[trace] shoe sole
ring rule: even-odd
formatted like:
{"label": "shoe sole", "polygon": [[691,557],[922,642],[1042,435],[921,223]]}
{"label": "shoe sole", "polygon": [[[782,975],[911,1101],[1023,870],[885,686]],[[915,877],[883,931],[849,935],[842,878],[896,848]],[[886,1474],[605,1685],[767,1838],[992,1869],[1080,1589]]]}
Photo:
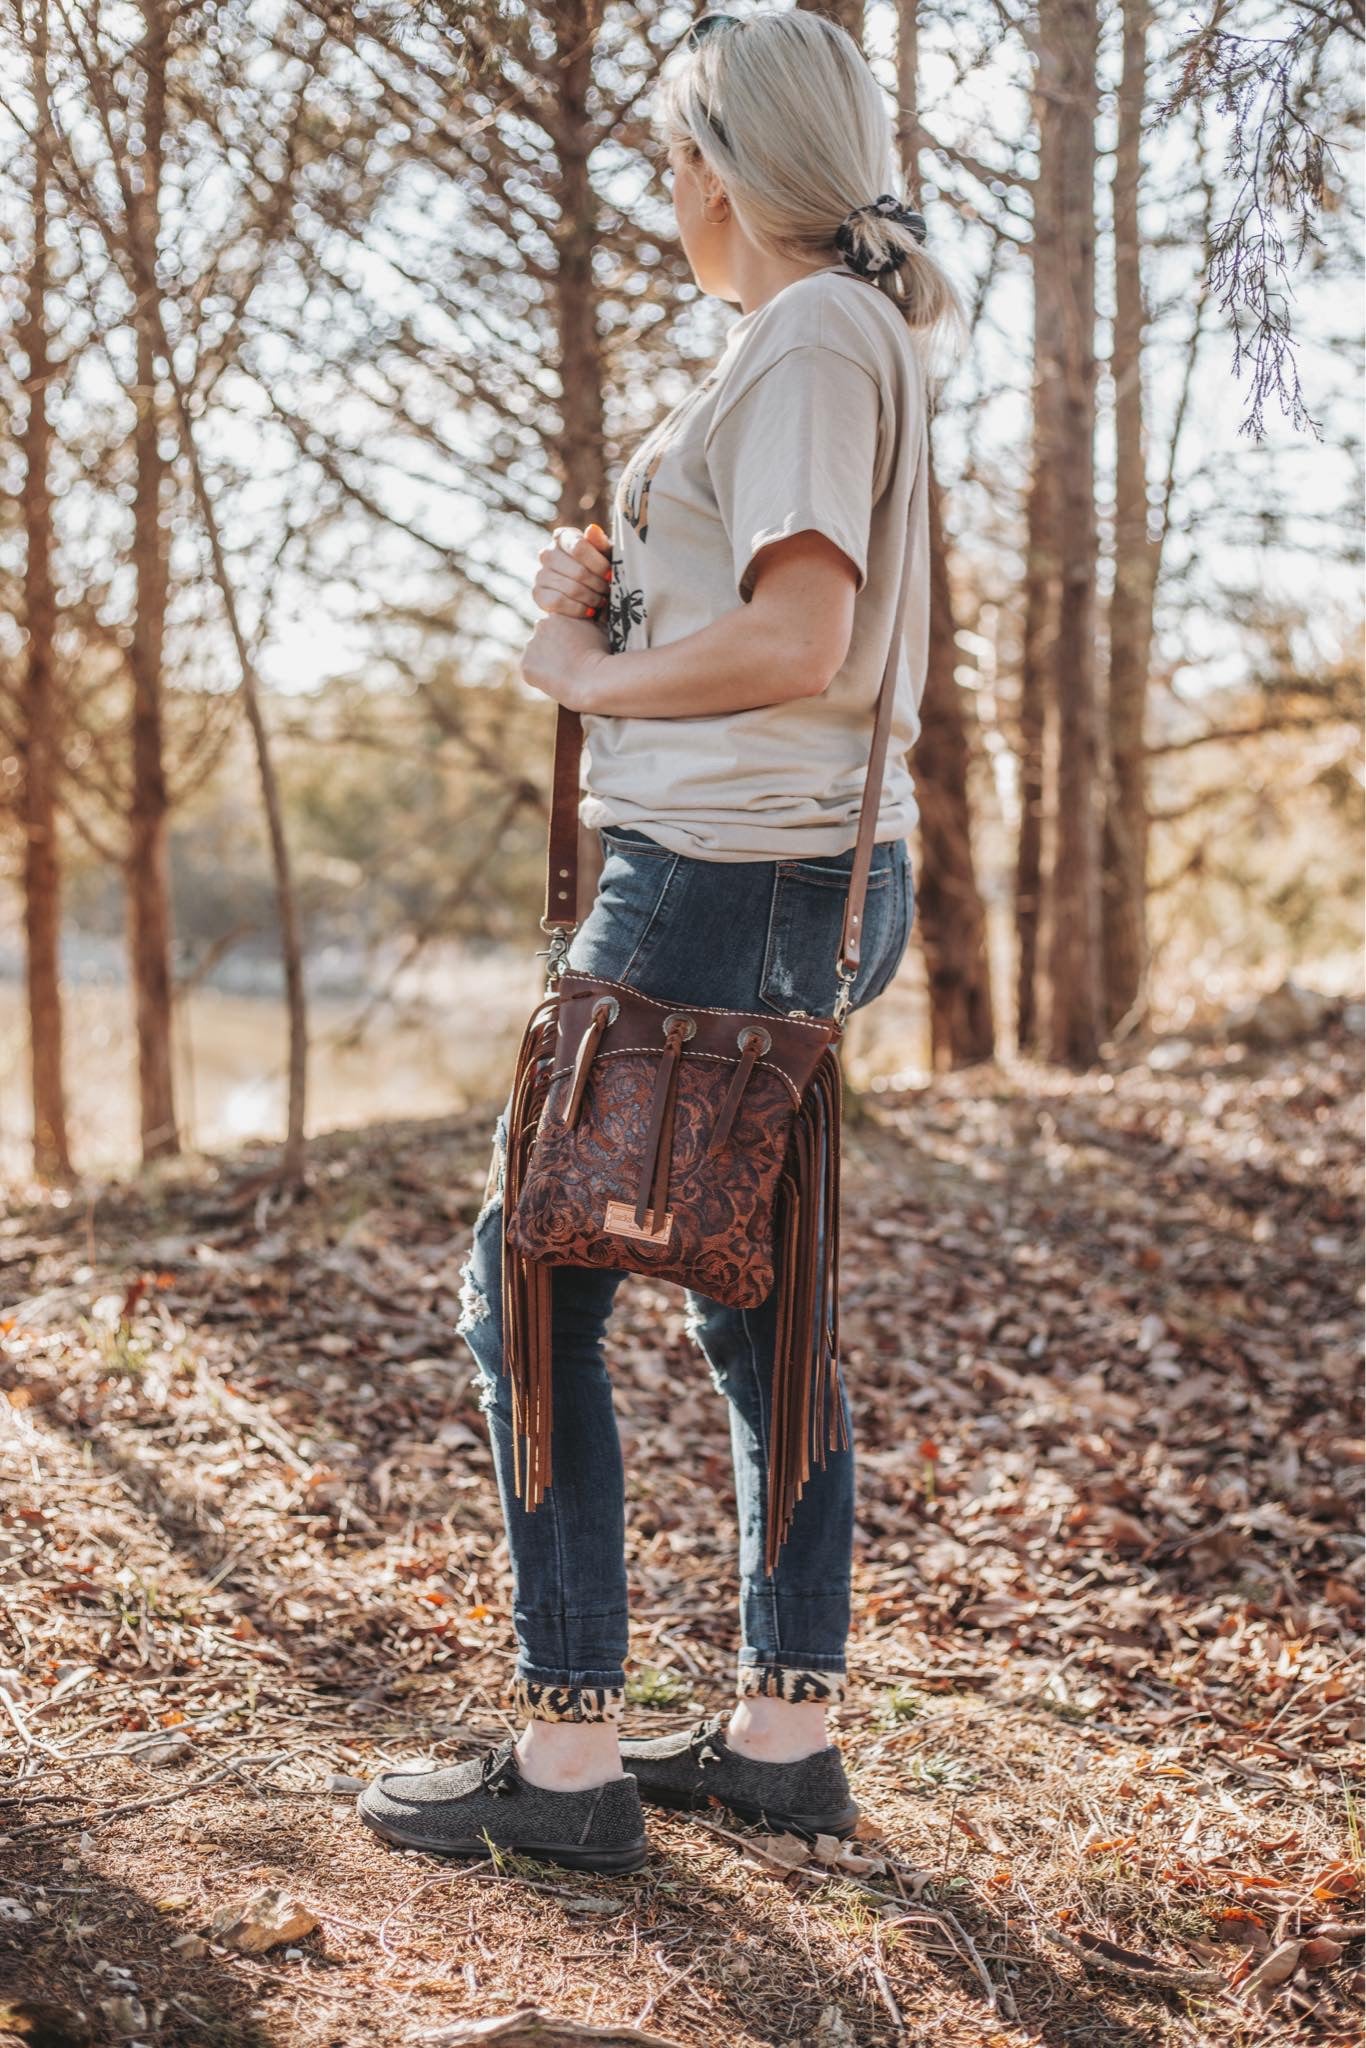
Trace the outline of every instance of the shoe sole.
{"label": "shoe sole", "polygon": [[[608,1874],[629,1872],[641,1868],[648,1859],[649,1843],[642,1837],[639,1841],[620,1847],[596,1849],[567,1844],[520,1843],[494,1845],[510,1852],[572,1869],[592,1871]],[[366,1810],[360,1802],[357,1798],[357,1813],[367,1827],[394,1846],[420,1850],[440,1857],[489,1856],[488,1844],[481,1837],[450,1843],[435,1843],[430,1838],[411,1834],[378,1819]]]}
{"label": "shoe sole", "polygon": [[845,1839],[855,1831],[862,1810],[854,1803],[834,1813],[817,1815],[781,1812],[747,1802],[729,1799],[719,1794],[693,1793],[667,1788],[651,1788],[642,1783],[639,1790],[642,1802],[678,1810],[702,1811],[717,1801],[738,1817],[753,1824],[761,1824],[772,1830],[792,1832],[812,1840],[818,1833]]}

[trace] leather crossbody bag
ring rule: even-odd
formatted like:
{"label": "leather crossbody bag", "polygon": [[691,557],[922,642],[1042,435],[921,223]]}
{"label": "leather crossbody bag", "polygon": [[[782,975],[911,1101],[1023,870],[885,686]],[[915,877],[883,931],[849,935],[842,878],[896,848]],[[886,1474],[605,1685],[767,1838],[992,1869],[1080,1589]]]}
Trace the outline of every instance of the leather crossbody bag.
{"label": "leather crossbody bag", "polygon": [[810,1471],[847,1442],[837,1378],[841,1070],[838,1053],[859,964],[866,895],[892,720],[907,592],[904,575],[887,660],[879,690],[836,969],[838,995],[830,1018],[780,1017],[649,998],[624,984],[574,971],[564,964],[577,923],[578,816],[582,730],[579,716],[561,707],[556,729],[545,917],[550,944],[546,992],[522,1036],[508,1115],[502,1275],[504,1366],[512,1380],[515,1484],[528,1512],[538,1506],[551,1480],[551,1276],[556,1265],[634,1272],[685,1285],[726,1306],[756,1307],[777,1290],[765,1571],[772,1571]]}

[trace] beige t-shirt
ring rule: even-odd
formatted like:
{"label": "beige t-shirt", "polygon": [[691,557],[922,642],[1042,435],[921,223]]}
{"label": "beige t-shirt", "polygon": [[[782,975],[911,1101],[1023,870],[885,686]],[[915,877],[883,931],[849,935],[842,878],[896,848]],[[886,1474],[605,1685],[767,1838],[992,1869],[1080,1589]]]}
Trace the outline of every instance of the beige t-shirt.
{"label": "beige t-shirt", "polygon": [[585,717],[584,824],[634,826],[676,852],[711,859],[799,858],[844,852],[854,843],[878,689],[886,661],[902,567],[911,578],[878,841],[906,837],[919,813],[904,755],[919,735],[928,648],[928,460],[923,372],[903,318],[881,293],[841,265],[800,278],[730,327],[718,362],[633,452],[620,477],[611,512],[610,650],[663,645],[701,629],[751,597],[751,558],[767,543],[809,529],[818,529],[850,556],[859,572],[848,658],[823,695],[771,706],[709,716]]}

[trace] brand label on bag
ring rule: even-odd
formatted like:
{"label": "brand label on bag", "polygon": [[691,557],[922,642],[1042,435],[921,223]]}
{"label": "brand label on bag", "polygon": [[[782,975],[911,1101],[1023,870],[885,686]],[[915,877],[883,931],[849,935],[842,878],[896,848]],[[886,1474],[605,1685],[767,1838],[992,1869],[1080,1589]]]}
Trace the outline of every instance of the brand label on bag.
{"label": "brand label on bag", "polygon": [[647,1210],[645,1227],[637,1225],[634,1204],[614,1200],[607,1204],[603,1222],[604,1232],[662,1246],[668,1243],[673,1227],[673,1212],[665,1211],[661,1225],[656,1228],[654,1210]]}

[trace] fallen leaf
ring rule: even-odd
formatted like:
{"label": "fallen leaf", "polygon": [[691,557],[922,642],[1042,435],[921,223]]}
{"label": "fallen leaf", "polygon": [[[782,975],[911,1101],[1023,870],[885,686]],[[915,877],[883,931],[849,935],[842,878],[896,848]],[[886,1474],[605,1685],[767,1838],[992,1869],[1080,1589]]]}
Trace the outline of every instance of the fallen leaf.
{"label": "fallen leaf", "polygon": [[1270,1952],[1256,1969],[1248,1975],[1242,1987],[1245,1993],[1273,1988],[1289,1979],[1297,1967],[1304,1944],[1298,1939],[1292,1939],[1284,1942]]}
{"label": "fallen leaf", "polygon": [[1360,1867],[1345,1862],[1330,1866],[1315,1877],[1310,1888],[1314,1896],[1319,1898],[1348,1897],[1360,1891],[1362,1887],[1362,1873]]}
{"label": "fallen leaf", "polygon": [[210,1920],[209,1930],[213,1937],[225,1945],[245,1953],[262,1953],[285,1942],[297,1940],[315,1929],[320,1923],[311,1911],[279,1889],[267,1887],[241,1903],[222,1907]]}
{"label": "fallen leaf", "polygon": [[811,1846],[801,1837],[788,1833],[781,1833],[765,1837],[758,1845],[767,1859],[792,1868],[802,1867],[811,1860]]}
{"label": "fallen leaf", "polygon": [[112,2030],[120,2035],[135,2035],[141,2033],[147,2024],[146,2011],[139,1999],[131,1994],[98,2001],[100,2010],[108,2021]]}

